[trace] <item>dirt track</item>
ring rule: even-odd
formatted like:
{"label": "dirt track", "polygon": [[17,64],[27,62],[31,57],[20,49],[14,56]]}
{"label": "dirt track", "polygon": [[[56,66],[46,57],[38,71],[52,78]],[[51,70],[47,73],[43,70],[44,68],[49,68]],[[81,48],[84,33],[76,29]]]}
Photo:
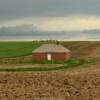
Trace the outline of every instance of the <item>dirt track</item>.
{"label": "dirt track", "polygon": [[1,63],[0,68],[4,69],[3,68],[5,69],[6,68],[10,69],[8,68],[41,68],[39,67],[43,68],[41,67],[45,68],[49,68],[60,67],[64,65],[62,64],[51,64],[53,65],[49,64],[2,64]]}

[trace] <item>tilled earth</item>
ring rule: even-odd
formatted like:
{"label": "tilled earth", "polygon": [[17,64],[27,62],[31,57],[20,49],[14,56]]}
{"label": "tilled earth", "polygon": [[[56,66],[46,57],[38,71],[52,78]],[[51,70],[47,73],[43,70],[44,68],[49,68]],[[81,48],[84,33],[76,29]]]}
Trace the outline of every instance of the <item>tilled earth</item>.
{"label": "tilled earth", "polygon": [[[89,68],[87,69],[79,70],[75,69],[67,71],[51,72],[45,72],[23,73],[0,73],[0,100],[100,100],[100,70],[95,70],[91,69],[89,72]],[[86,72],[84,71],[87,70]]]}

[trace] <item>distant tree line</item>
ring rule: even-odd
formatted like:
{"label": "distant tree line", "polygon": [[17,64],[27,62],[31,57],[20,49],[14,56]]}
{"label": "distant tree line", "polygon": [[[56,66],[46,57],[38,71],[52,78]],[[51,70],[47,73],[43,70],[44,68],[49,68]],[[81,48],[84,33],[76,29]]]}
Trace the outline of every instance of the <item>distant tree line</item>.
{"label": "distant tree line", "polygon": [[40,44],[51,43],[60,44],[60,41],[56,40],[34,40],[33,43],[40,43],[38,44],[42,43]]}

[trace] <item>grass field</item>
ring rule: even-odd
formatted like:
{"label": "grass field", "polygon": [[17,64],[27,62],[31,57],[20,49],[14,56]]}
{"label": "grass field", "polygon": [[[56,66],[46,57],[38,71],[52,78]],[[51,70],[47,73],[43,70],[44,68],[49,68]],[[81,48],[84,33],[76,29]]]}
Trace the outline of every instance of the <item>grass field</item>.
{"label": "grass field", "polygon": [[[39,42],[33,41],[35,42],[0,42],[0,58],[11,57],[9,58],[14,57],[20,57],[30,55],[32,53],[32,49],[33,50],[39,46],[44,43],[52,43],[50,42]],[[82,57],[90,53],[90,48],[92,52],[93,48],[94,48],[100,45],[100,42],[82,42],[78,41],[80,42],[60,42],[60,44],[61,44],[68,48],[72,51],[73,56],[78,57],[82,56],[80,57]]]}
{"label": "grass field", "polygon": [[31,51],[40,45],[41,44],[36,43],[38,44],[31,42],[0,42],[0,57],[13,57],[24,56],[29,55],[33,52]]}

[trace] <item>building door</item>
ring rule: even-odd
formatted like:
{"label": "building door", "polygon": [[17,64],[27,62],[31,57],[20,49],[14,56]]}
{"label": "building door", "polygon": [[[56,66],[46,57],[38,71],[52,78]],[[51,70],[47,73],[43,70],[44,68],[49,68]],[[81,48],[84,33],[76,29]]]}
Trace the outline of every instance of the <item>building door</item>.
{"label": "building door", "polygon": [[52,55],[51,54],[47,54],[47,60],[50,61],[52,60]]}

